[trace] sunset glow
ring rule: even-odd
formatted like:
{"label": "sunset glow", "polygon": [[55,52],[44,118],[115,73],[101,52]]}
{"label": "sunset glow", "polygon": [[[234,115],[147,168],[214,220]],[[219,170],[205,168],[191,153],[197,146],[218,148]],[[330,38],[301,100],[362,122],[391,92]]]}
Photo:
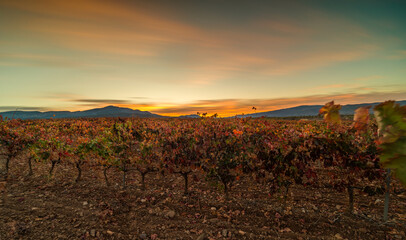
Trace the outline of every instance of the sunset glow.
{"label": "sunset glow", "polygon": [[301,105],[322,104],[332,100],[342,104],[406,99],[406,1],[292,1],[187,1],[73,0],[69,1],[31,0],[16,1],[0,0],[0,111],[18,110],[83,110],[110,105],[128,107],[167,116],[175,116],[205,112],[227,116],[244,113],[253,113],[253,105],[260,112]]}

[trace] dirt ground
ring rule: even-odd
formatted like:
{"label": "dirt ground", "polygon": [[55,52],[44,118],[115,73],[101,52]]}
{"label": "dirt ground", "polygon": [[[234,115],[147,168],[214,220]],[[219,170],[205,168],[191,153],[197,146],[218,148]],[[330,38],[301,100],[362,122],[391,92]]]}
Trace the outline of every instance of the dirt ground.
{"label": "dirt ground", "polygon": [[0,239],[192,239],[357,239],[406,239],[406,194],[391,194],[389,223],[382,223],[383,203],[384,195],[371,196],[355,191],[355,214],[347,214],[347,195],[327,188],[317,188],[293,186],[286,202],[278,195],[270,196],[264,186],[256,183],[248,177],[242,178],[232,190],[229,199],[225,200],[222,192],[214,185],[202,179],[190,182],[190,195],[183,196],[183,177],[171,174],[163,176],[158,173],[152,173],[146,176],[147,190],[141,191],[140,176],[137,172],[130,172],[128,176],[128,185],[126,189],[121,188],[121,173],[113,169],[108,172],[112,185],[108,187],[104,183],[101,169],[84,168],[82,181],[77,184],[73,183],[76,172],[71,166],[57,165],[54,178],[47,177],[48,164],[33,164],[34,175],[27,178],[27,167],[23,161],[13,161],[11,167],[5,193],[0,207]]}

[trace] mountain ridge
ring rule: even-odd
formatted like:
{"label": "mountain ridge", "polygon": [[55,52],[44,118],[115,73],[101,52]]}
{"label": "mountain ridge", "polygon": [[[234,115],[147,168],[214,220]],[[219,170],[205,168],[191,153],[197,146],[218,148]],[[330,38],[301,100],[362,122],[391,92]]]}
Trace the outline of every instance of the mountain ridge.
{"label": "mountain ridge", "polygon": [[147,111],[134,110],[129,108],[125,108],[113,106],[107,106],[102,108],[98,108],[81,111],[48,111],[44,112],[36,111],[9,111],[0,113],[4,117],[18,119],[37,119],[60,118],[87,118],[110,117],[129,117],[152,118],[160,118],[164,116],[156,114],[151,113]]}
{"label": "mountain ridge", "polygon": [[[287,117],[314,116],[318,116],[320,108],[325,105],[301,105],[293,107],[275,110],[271,111],[240,115],[233,116],[239,118],[248,117]],[[376,102],[372,103],[368,103],[352,104],[341,105],[342,107],[340,111],[340,115],[353,115],[355,110],[360,107],[371,106],[370,113],[373,113],[373,107],[381,103],[382,102]],[[400,101],[395,102],[401,105],[401,106],[406,105],[406,100],[402,100]]]}
{"label": "mountain ridge", "polygon": [[[44,112],[36,111],[12,111],[0,112],[0,114],[3,118],[6,117],[10,119],[38,119],[61,118],[87,118],[110,117],[127,117],[150,118],[163,118],[165,117],[170,118],[172,117],[155,114],[147,111],[135,110],[128,108],[119,107],[110,105],[105,107],[92,109],[81,111],[48,111]],[[317,116],[322,105],[300,105],[294,107],[262,112],[240,115],[236,115],[228,118],[261,117],[296,117]],[[370,110],[372,114],[373,107],[382,102],[375,102],[373,103],[347,104],[342,106],[340,113],[342,115],[352,115],[357,108],[364,106],[373,106]],[[195,114],[191,114],[189,115],[183,115],[176,118],[198,118],[199,116]],[[406,105],[406,100],[397,101],[401,106]]]}

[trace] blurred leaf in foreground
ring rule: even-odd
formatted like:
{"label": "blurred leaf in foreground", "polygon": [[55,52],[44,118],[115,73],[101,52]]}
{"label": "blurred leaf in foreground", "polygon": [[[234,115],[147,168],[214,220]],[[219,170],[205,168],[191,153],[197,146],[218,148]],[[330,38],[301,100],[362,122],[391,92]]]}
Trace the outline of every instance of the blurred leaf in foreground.
{"label": "blurred leaf in foreground", "polygon": [[334,101],[332,101],[327,103],[320,109],[319,113],[324,115],[324,120],[329,123],[337,123],[337,124],[341,123],[341,119],[339,113],[340,108],[341,110],[341,105],[336,105],[335,106]]}
{"label": "blurred leaf in foreground", "polygon": [[374,113],[377,119],[380,136],[378,142],[380,143],[379,147],[383,150],[380,156],[381,162],[385,167],[395,169],[397,177],[406,185],[406,106],[401,106],[393,101],[387,101],[378,105],[374,109]]}
{"label": "blurred leaf in foreground", "polygon": [[365,106],[367,107],[361,107],[355,110],[354,118],[354,122],[353,127],[359,131],[362,131],[366,129],[368,125],[369,121],[369,112],[370,106]]}

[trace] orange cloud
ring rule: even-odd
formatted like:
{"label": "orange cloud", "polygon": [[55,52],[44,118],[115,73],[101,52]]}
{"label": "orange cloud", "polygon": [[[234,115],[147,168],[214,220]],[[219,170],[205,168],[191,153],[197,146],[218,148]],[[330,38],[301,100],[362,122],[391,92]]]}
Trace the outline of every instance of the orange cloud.
{"label": "orange cloud", "polygon": [[25,23],[21,27],[28,29],[35,32],[46,33],[46,37],[50,37],[54,40],[70,47],[82,50],[91,50],[117,54],[147,56],[154,55],[155,48],[155,44],[172,43],[188,43],[193,42],[205,46],[216,45],[219,39],[212,38],[209,33],[187,24],[149,12],[144,9],[136,8],[130,8],[125,5],[115,1],[96,1],[88,0],[56,1],[40,0],[35,2],[29,1],[17,1],[1,3],[7,7],[33,13],[40,14],[40,16],[32,16],[29,22]]}

